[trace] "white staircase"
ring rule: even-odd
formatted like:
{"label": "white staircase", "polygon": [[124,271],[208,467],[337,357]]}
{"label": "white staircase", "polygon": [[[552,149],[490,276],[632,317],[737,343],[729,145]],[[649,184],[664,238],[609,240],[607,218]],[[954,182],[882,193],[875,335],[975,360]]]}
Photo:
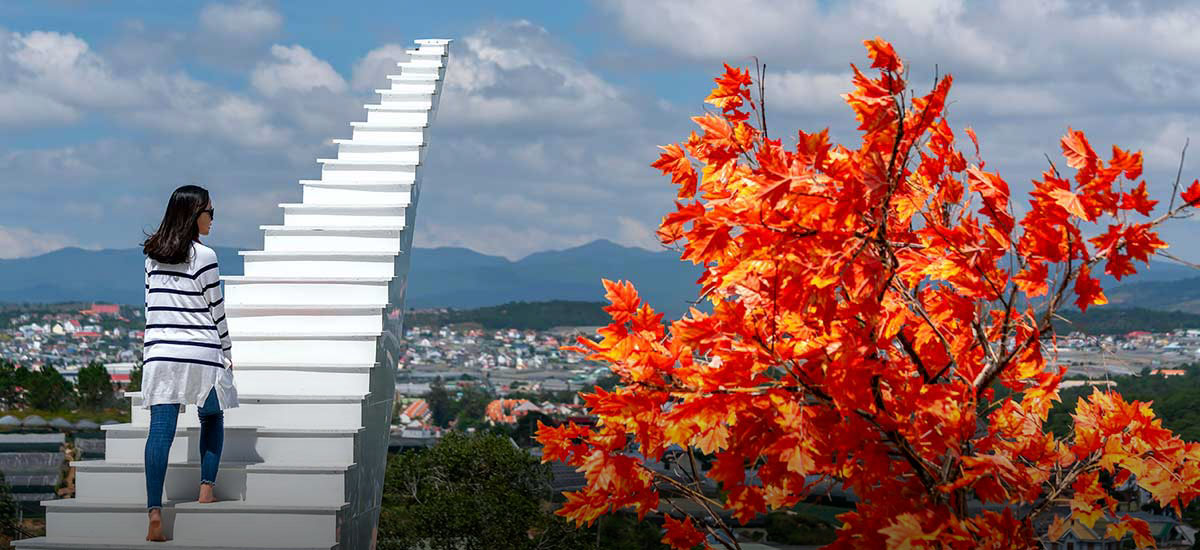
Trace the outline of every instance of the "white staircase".
{"label": "white staircase", "polygon": [[[132,394],[132,423],[106,426],[106,459],[76,462],[76,499],[45,501],[48,536],[14,542],[19,549],[146,548],[225,549],[324,549],[357,550],[374,548],[383,485],[413,227],[428,127],[436,113],[450,40],[419,40],[381,94],[381,104],[367,106],[367,121],[352,123],[352,139],[339,139],[336,159],[321,159],[321,180],[302,180],[302,203],[283,205],[283,225],[264,225],[264,251],[244,251],[245,276],[223,277],[240,407],[226,410],[224,447],[216,487],[217,503],[197,504],[199,480],[198,423],[194,407],[183,407],[165,481],[163,517],[168,543],[145,542],[147,518],[143,455],[150,411],[141,408],[141,394]],[[389,318],[389,306],[401,313]]]}

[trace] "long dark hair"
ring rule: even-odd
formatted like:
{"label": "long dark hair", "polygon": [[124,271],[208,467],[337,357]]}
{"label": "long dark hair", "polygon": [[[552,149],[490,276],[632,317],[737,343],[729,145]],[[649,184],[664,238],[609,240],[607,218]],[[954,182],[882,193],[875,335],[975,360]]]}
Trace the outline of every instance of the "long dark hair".
{"label": "long dark hair", "polygon": [[185,185],[176,189],[171,196],[159,228],[142,243],[144,254],[161,263],[176,264],[188,261],[192,242],[199,240],[198,218],[209,203],[210,197],[207,189],[194,185]]}

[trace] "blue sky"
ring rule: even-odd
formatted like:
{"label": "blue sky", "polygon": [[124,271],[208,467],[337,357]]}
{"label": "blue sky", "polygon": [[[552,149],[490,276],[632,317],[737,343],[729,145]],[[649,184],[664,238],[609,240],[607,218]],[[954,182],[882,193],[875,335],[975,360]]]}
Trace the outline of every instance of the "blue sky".
{"label": "blue sky", "polygon": [[[683,139],[723,61],[747,66],[755,55],[768,65],[767,94],[771,128],[777,132],[830,127],[836,140],[854,140],[852,116],[837,96],[849,89],[849,63],[865,64],[861,40],[881,34],[909,61],[913,86],[924,89],[937,72],[954,74],[950,124],[976,128],[989,167],[1000,171],[1018,193],[1017,209],[1068,125],[1086,131],[1101,152],[1113,144],[1144,150],[1152,194],[1162,199],[1170,186],[1185,139],[1199,136],[1200,7],[1184,2],[877,0],[838,2],[758,0],[662,0],[390,2],[180,2],[59,0],[0,4],[0,258],[29,256],[64,246],[132,248],[155,223],[172,188],[196,182],[213,190],[218,215],[210,243],[255,248],[262,246],[258,225],[280,222],[278,203],[299,201],[299,180],[318,176],[316,157],[332,153],[328,139],[349,136],[349,121],[365,119],[362,103],[373,102],[397,53],[420,37],[455,38],[445,89],[429,150],[416,234],[416,246],[462,246],[511,258],[605,238],[627,245],[657,248],[652,229],[672,207],[673,187],[647,165],[658,155],[655,146]],[[1179,256],[1200,261],[1200,224],[1179,219],[1164,234]],[[1185,179],[1200,176],[1200,163],[1186,162]]]}

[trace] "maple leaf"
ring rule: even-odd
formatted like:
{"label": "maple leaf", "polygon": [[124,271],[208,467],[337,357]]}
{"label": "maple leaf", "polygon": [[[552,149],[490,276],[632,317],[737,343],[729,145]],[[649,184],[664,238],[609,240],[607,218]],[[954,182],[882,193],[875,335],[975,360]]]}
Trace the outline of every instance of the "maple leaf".
{"label": "maple leaf", "polygon": [[697,174],[694,168],[683,149],[677,144],[672,144],[659,147],[664,151],[656,161],[651,166],[659,169],[665,174],[669,174],[673,183],[679,184],[678,198],[691,198],[696,194]]}
{"label": "maple leaf", "polygon": [[1068,166],[1082,171],[1089,170],[1094,170],[1097,159],[1097,155],[1091,147],[1083,133],[1068,128],[1068,132],[1060,141],[1064,156],[1066,157]]}
{"label": "maple leaf", "polygon": [[1072,215],[1090,221],[1091,218],[1082,203],[1079,195],[1066,189],[1055,189],[1049,191],[1049,195],[1055,199],[1055,203],[1063,208]]}
{"label": "maple leaf", "polygon": [[693,524],[690,517],[686,517],[682,522],[670,515],[664,515],[664,523],[665,533],[661,540],[662,543],[669,545],[672,549],[679,550],[690,550],[696,546],[702,544],[705,539],[705,535],[697,529]]}
{"label": "maple leaf", "polygon": [[732,110],[741,106],[744,100],[750,100],[750,93],[748,88],[752,83],[749,71],[732,67],[725,63],[725,73],[714,79],[717,85],[712,91],[705,101],[723,110]]}
{"label": "maple leaf", "polygon": [[1146,188],[1146,183],[1143,181],[1133,190],[1128,193],[1123,193],[1121,198],[1120,209],[1132,209],[1146,216],[1150,215],[1158,201],[1150,200],[1148,192]]}
{"label": "maple leaf", "polygon": [[1191,206],[1200,206],[1200,179],[1194,181],[1181,195],[1185,203]]}
{"label": "maple leaf", "polygon": [[880,533],[887,536],[887,548],[898,550],[912,550],[932,548],[937,548],[938,530],[930,530],[925,528],[916,514],[912,513],[903,513],[896,517],[891,524],[879,530]]}

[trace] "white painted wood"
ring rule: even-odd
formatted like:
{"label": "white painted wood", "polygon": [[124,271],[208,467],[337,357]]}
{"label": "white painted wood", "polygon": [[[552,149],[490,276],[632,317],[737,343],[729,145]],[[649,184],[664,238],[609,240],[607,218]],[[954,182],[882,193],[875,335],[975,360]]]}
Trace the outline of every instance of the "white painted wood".
{"label": "white painted wood", "polygon": [[89,537],[78,539],[62,537],[52,540],[46,537],[39,537],[13,541],[14,548],[33,550],[136,550],[144,549],[151,550],[167,548],[174,550],[339,550],[340,545],[324,546],[305,546],[290,544],[279,545],[267,542],[252,546],[241,544],[218,544],[202,541],[192,541],[176,539],[164,542],[153,542],[142,540],[133,540],[127,535],[120,538],[110,538]]}
{"label": "white painted wood", "polygon": [[303,187],[303,200],[305,204],[388,204],[411,203],[413,183],[366,182],[358,183],[346,183],[324,182],[320,180],[300,180]]}
{"label": "white painted wood", "polygon": [[381,227],[401,229],[405,226],[405,211],[408,203],[388,204],[381,203],[373,204],[279,204],[284,211],[284,225],[291,227],[327,227],[331,228],[340,227],[348,228],[361,227]]}
{"label": "white painted wood", "polygon": [[364,141],[358,142],[351,140],[336,139],[332,141],[338,145],[338,158],[346,160],[358,160],[391,162],[420,163],[422,156],[422,146],[406,146],[389,143],[373,143]]}
{"label": "white painted wood", "polygon": [[440,91],[440,87],[436,81],[424,79],[393,79],[389,78],[391,84],[389,90],[395,93],[426,93],[435,95]]}
{"label": "white painted wood", "polygon": [[[322,164],[322,180],[332,182],[358,183],[363,182],[381,182],[412,183],[416,181],[416,163],[344,160],[336,159],[318,159]],[[374,126],[378,129],[387,128],[394,132],[405,132],[413,129],[413,127],[397,126]]]}
{"label": "white painted wood", "polygon": [[[107,460],[73,461],[70,465],[76,469],[76,500],[88,502],[128,502],[146,505],[145,482],[146,477],[143,461],[129,462],[115,462]],[[168,500],[193,501],[199,498],[200,462],[190,462],[169,464],[164,482],[163,499]],[[214,494],[218,500],[242,500],[248,496],[246,463],[231,461],[222,456],[214,488]],[[273,497],[268,492],[257,496],[267,503]],[[141,492],[127,490],[126,488],[140,486],[144,487]]]}
{"label": "white painted wood", "polygon": [[391,124],[405,126],[409,125],[418,126],[423,125],[428,123],[430,119],[430,113],[427,111],[421,111],[417,112],[388,109],[371,109],[367,111],[367,123]]}
{"label": "white painted wood", "polygon": [[[328,394],[307,396],[281,395],[239,395],[239,407],[223,410],[225,426],[266,426],[282,428],[333,428],[350,429],[362,426],[364,401],[369,399],[369,395],[332,395]],[[150,410],[140,407],[140,394],[135,394],[131,419],[133,426],[149,426]],[[189,427],[199,425],[195,414],[189,415],[181,414],[177,424]]]}
{"label": "white painted wood", "polygon": [[276,333],[242,333],[230,332],[233,343],[233,357],[236,379],[236,365],[240,362],[272,363],[283,362],[316,363],[322,362],[339,363],[370,363],[375,362],[377,333],[365,333],[357,335],[332,335],[325,333],[283,335]]}
{"label": "white painted wood", "polygon": [[265,464],[330,465],[353,463],[358,461],[356,453],[356,440],[364,428],[344,429],[332,429],[302,428],[298,429],[278,428],[261,428],[257,431],[256,450]]}
{"label": "white painted wood", "polygon": [[390,228],[348,227],[311,227],[265,226],[264,249],[271,251],[291,251],[296,252],[330,250],[341,250],[355,252],[373,252],[398,254],[400,250],[402,229]]}
{"label": "white painted wood", "polygon": [[[128,423],[101,426],[105,433],[105,460],[121,463],[141,463],[144,459],[145,442],[147,434],[147,426],[138,426]],[[242,427],[226,426],[225,431],[222,456],[223,461],[250,463],[263,461],[256,448],[258,427]],[[199,428],[194,426],[178,426],[175,437],[169,452],[168,460],[170,464],[199,461]],[[190,407],[181,416],[196,416],[195,409]]]}
{"label": "white painted wood", "polygon": [[236,381],[239,391],[250,393],[264,393],[269,392],[280,395],[313,395],[325,393],[336,394],[364,394],[370,391],[370,366],[338,367],[319,366],[308,368],[298,368],[291,365],[269,366],[242,363],[236,366]]}
{"label": "white painted wood", "polygon": [[[131,540],[144,539],[147,525],[146,502],[92,502],[75,499],[62,499],[41,502],[46,510],[46,538],[53,540],[62,538],[77,539],[95,538],[116,539],[126,538]],[[164,500],[162,512],[164,536],[173,538],[175,522],[175,512],[174,505],[179,502]],[[144,492],[144,481],[140,488]]]}
{"label": "white painted wood", "polygon": [[176,522],[173,533],[181,539],[196,540],[203,539],[218,543],[256,544],[262,542],[299,544],[308,546],[316,544],[332,544],[337,542],[338,529],[348,504],[337,506],[305,506],[257,505],[233,501],[202,504],[191,502],[181,503],[175,506]]}
{"label": "white painted wood", "polygon": [[394,256],[381,253],[332,251],[290,252],[262,251],[239,251],[244,259],[244,273],[248,276],[300,277],[368,277],[373,278],[394,277]]}
{"label": "white painted wood", "polygon": [[246,503],[272,504],[279,503],[298,505],[334,505],[348,502],[352,497],[353,478],[357,472],[354,464],[319,466],[293,466],[260,464],[244,467]]}
{"label": "white painted wood", "polygon": [[382,331],[383,305],[337,305],[333,304],[285,305],[245,305],[239,306],[227,305],[225,309],[229,330],[241,332],[265,332],[270,331],[282,333],[309,332],[317,329],[334,333],[353,333]]}
{"label": "white painted wood", "polygon": [[370,143],[390,143],[398,145],[422,145],[428,142],[428,129],[424,127],[404,127],[369,125],[365,122],[352,122],[352,138],[355,142]]}
{"label": "white painted wood", "polygon": [[441,71],[435,73],[407,72],[397,75],[388,75],[387,78],[394,83],[434,83],[439,81],[443,75]]}
{"label": "white painted wood", "polygon": [[[341,304],[362,305],[386,303],[389,278],[306,278],[226,276],[221,278],[225,283],[226,306],[309,303],[314,304]],[[392,236],[398,232],[387,230],[379,231]]]}

